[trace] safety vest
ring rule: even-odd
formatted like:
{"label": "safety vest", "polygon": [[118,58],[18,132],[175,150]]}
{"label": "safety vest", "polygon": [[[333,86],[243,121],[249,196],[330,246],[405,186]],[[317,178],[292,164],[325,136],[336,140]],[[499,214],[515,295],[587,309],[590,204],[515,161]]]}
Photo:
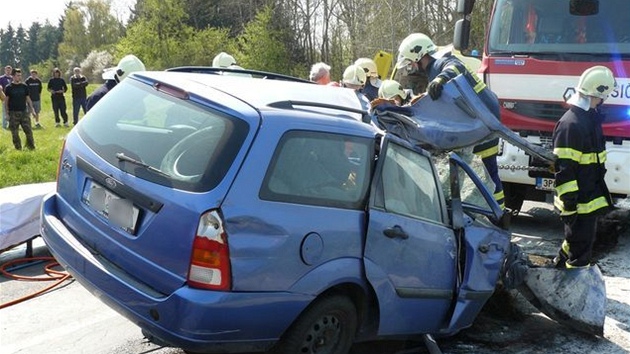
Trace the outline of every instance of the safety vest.
{"label": "safety vest", "polygon": [[604,180],[606,156],[605,143],[601,123],[604,119],[594,108],[587,111],[575,106],[571,107],[556,124],[553,135],[554,154],[558,156],[555,166],[555,177],[556,181],[554,205],[560,212],[562,217],[574,214],[583,215],[605,212],[612,203],[608,189]]}

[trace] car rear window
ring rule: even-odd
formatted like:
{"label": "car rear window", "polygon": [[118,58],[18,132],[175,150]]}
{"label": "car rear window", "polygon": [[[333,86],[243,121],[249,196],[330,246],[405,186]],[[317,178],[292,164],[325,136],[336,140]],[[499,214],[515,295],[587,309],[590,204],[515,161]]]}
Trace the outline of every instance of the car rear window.
{"label": "car rear window", "polygon": [[219,184],[232,164],[249,130],[247,122],[186,100],[174,97],[158,91],[149,86],[133,80],[126,80],[109,93],[90,110],[88,117],[77,126],[79,135],[92,150],[113,165],[140,178],[170,187],[192,191],[204,191],[211,190]]}

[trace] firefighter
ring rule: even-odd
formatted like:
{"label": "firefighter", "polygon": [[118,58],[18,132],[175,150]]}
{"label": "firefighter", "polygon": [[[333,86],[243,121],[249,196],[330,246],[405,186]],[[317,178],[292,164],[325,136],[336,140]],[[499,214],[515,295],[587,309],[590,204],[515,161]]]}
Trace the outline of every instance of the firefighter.
{"label": "firefighter", "polygon": [[[107,77],[104,84],[95,90],[92,94],[87,97],[86,104],[87,112],[103,97],[121,81],[133,72],[142,71],[146,70],[145,66],[141,60],[134,55],[130,54],[123,57],[115,68],[107,72],[103,74],[103,78]],[[110,71],[113,71],[113,74]]]}
{"label": "firefighter", "polygon": [[224,52],[221,52],[215,56],[212,63],[212,67],[221,68],[227,68],[233,65],[237,65],[236,61],[233,56]]}
{"label": "firefighter", "polygon": [[393,101],[395,102],[397,106],[401,106],[406,103],[408,98],[409,94],[405,91],[400,83],[394,80],[383,80],[378,91],[378,97],[382,99]]}
{"label": "firefighter", "polygon": [[341,83],[340,84],[341,87],[348,88],[354,90],[360,102],[362,107],[367,111],[369,110],[370,104],[366,96],[362,93],[362,89],[364,86],[367,79],[367,76],[365,72],[362,67],[353,64],[347,67],[344,71]]}
{"label": "firefighter", "polygon": [[[413,33],[406,37],[400,44],[397,68],[401,69],[411,65],[426,72],[428,79],[427,93],[434,101],[440,97],[445,83],[461,74],[465,77],[480,99],[495,116],[500,120],[500,112],[498,99],[496,95],[488,89],[475,73],[471,72],[463,62],[451,53],[446,53],[436,59],[437,47],[429,37],[421,33]],[[487,171],[495,186],[494,191],[494,197],[501,207],[505,207],[502,182],[499,178],[497,161],[498,147],[498,139],[494,139],[475,146],[472,151],[481,158]]]}
{"label": "firefighter", "polygon": [[591,260],[592,250],[595,239],[598,216],[605,214],[613,204],[604,179],[606,171],[605,164],[606,158],[605,143],[602,127],[603,118],[598,109],[610,93],[616,89],[616,82],[611,70],[603,66],[594,66],[584,71],[579,80],[575,94],[566,102],[571,106],[556,124],[553,133],[553,151],[557,158],[555,166],[555,178],[556,182],[554,204],[559,211],[564,224],[564,239],[558,254],[553,261],[556,268],[566,268],[589,267]]}
{"label": "firefighter", "polygon": [[363,88],[362,89],[363,94],[371,101],[378,98],[378,91],[381,85],[381,81],[379,77],[376,63],[372,59],[366,58],[360,58],[355,61],[354,65],[360,66],[366,72],[367,79]]}

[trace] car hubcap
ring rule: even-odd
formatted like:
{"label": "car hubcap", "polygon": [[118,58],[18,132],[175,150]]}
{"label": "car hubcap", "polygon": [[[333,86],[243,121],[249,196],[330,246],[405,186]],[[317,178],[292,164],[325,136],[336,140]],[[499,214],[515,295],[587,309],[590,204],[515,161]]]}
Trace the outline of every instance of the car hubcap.
{"label": "car hubcap", "polygon": [[341,332],[341,325],[338,319],[334,316],[328,315],[330,316],[324,316],[315,323],[313,325],[307,334],[301,348],[300,353],[319,354],[330,353],[334,353],[334,350],[338,344]]}

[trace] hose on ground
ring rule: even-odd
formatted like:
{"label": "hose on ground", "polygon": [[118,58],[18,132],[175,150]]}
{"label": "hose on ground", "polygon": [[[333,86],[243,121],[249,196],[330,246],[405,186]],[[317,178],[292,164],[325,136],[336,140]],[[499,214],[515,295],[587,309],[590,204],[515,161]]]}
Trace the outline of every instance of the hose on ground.
{"label": "hose on ground", "polygon": [[[26,258],[16,259],[5,263],[0,266],[0,273],[8,278],[21,281],[56,281],[55,283],[41,290],[8,302],[0,304],[0,309],[8,307],[33,298],[50,290],[59,285],[72,276],[64,271],[55,270],[54,268],[60,266],[58,262],[52,257],[32,257]],[[27,263],[37,261],[47,261],[44,267],[45,276],[23,276],[12,273],[7,269],[18,264]]]}

